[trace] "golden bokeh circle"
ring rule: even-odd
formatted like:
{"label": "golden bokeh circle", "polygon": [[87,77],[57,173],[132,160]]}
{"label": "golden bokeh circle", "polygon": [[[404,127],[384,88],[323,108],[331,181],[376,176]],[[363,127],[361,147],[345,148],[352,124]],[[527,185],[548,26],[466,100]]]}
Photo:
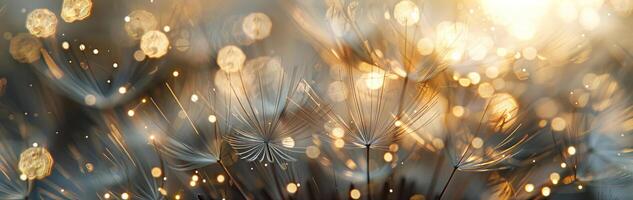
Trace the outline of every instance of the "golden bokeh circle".
{"label": "golden bokeh circle", "polygon": [[169,45],[169,41],[166,35],[160,31],[152,30],[154,31],[149,31],[144,34],[141,39],[140,47],[144,54],[151,58],[157,58],[161,57],[167,53]]}
{"label": "golden bokeh circle", "polygon": [[93,4],[91,0],[64,0],[62,5],[61,18],[66,22],[70,23],[76,21],[82,20],[90,16]]}
{"label": "golden bokeh circle", "polygon": [[27,176],[28,180],[38,179],[42,179],[46,177],[51,174],[52,167],[54,162],[52,157],[48,150],[42,147],[32,147],[27,149],[20,154],[20,159],[18,163],[18,167],[21,173]]}
{"label": "golden bokeh circle", "polygon": [[19,34],[11,38],[10,43],[9,52],[12,57],[17,61],[23,63],[31,63],[39,60],[40,56],[40,50],[42,47],[42,43],[35,37],[30,34],[26,33],[19,33]]}
{"label": "golden bokeh circle", "polygon": [[35,9],[27,15],[26,26],[27,30],[33,35],[37,37],[41,37],[43,38],[51,36],[56,32],[57,21],[57,17],[54,13],[47,9]]}
{"label": "golden bokeh circle", "polygon": [[124,28],[128,35],[132,38],[136,40],[140,39],[145,33],[151,30],[156,30],[158,26],[158,22],[153,14],[147,11],[143,10],[135,10],[130,13],[126,18],[126,22]]}

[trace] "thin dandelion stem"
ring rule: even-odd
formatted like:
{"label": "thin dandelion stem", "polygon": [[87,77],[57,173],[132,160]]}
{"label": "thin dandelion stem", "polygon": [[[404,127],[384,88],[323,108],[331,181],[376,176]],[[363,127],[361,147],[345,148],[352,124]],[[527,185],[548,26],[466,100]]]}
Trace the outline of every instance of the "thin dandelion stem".
{"label": "thin dandelion stem", "polygon": [[285,199],[284,197],[284,193],[283,193],[281,188],[280,186],[281,184],[278,178],[278,174],[274,168],[274,166],[272,162],[271,165],[270,169],[272,172],[273,177],[275,182],[275,188],[278,192],[280,196],[280,199]]}
{"label": "thin dandelion stem", "polygon": [[408,81],[409,81],[408,76],[404,78],[403,84],[403,88],[400,93],[399,97],[399,101],[397,113],[396,118],[398,120],[400,120],[402,113],[404,101],[405,93],[406,93]]}
{"label": "thin dandelion stem", "polygon": [[439,156],[441,157],[436,160],[434,171],[429,188],[427,191],[427,196],[431,196],[434,193],[437,180],[438,177],[440,173],[438,173],[444,161],[445,156]]}
{"label": "thin dandelion stem", "polygon": [[334,187],[336,195],[337,194],[339,194],[339,191],[336,179],[337,179],[336,171],[335,168],[332,168],[334,183]]}
{"label": "thin dandelion stem", "polygon": [[455,166],[452,171],[450,175],[448,180],[442,190],[438,199],[441,200],[446,191],[446,190],[450,183],[458,168],[459,167]]}
{"label": "thin dandelion stem", "polygon": [[194,131],[197,135],[201,135],[200,134],[193,122],[184,108],[174,92],[168,83],[165,83],[166,86],[170,92],[176,102],[185,115],[186,118],[190,124]]}
{"label": "thin dandelion stem", "polygon": [[[212,189],[214,189],[216,188],[212,186],[210,187],[201,187],[204,193],[203,194],[205,195],[198,194],[197,197],[198,199],[203,200],[203,196],[204,196],[209,199],[212,199],[212,196],[211,196],[213,193]],[[200,173],[203,174],[204,174],[205,177],[208,177],[208,174],[204,172]]]}
{"label": "thin dandelion stem", "polygon": [[[275,188],[278,192],[280,196],[280,199],[284,199],[284,194],[280,186],[282,185],[278,178],[278,175],[275,169],[274,168],[274,163],[270,163],[271,166],[270,169],[272,173],[274,181],[275,181]],[[266,142],[266,148],[270,156],[271,155],[272,155],[268,142]]]}
{"label": "thin dandelion stem", "polygon": [[368,199],[371,200],[371,190],[370,183],[371,185],[370,172],[370,168],[369,163],[370,165],[370,145],[366,145],[366,177],[367,195]]}
{"label": "thin dandelion stem", "polygon": [[[155,152],[156,152],[160,162],[160,169],[163,171],[167,171],[165,170],[164,159],[163,160],[162,155],[159,150],[154,140],[151,140],[152,147],[153,147]],[[163,188],[164,186],[165,180],[161,181],[160,187]]]}
{"label": "thin dandelion stem", "polygon": [[226,173],[230,180],[233,184],[238,190],[243,197],[247,200],[251,200],[251,199],[244,191],[244,190],[238,182],[232,175],[229,171],[227,167],[223,164],[223,162],[219,160],[218,163],[222,168],[225,173]]}

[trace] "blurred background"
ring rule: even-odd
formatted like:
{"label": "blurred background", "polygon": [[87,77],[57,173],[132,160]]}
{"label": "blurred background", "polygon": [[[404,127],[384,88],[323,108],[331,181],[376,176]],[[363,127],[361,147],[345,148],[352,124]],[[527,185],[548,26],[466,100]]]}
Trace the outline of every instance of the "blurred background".
{"label": "blurred background", "polygon": [[633,111],[632,88],[633,41],[631,37],[633,0],[584,0],[574,1],[534,0],[366,0],[279,0],[275,1],[151,0],[101,1],[81,0],[0,0],[0,173],[0,199],[434,199],[630,199],[633,176]]}

